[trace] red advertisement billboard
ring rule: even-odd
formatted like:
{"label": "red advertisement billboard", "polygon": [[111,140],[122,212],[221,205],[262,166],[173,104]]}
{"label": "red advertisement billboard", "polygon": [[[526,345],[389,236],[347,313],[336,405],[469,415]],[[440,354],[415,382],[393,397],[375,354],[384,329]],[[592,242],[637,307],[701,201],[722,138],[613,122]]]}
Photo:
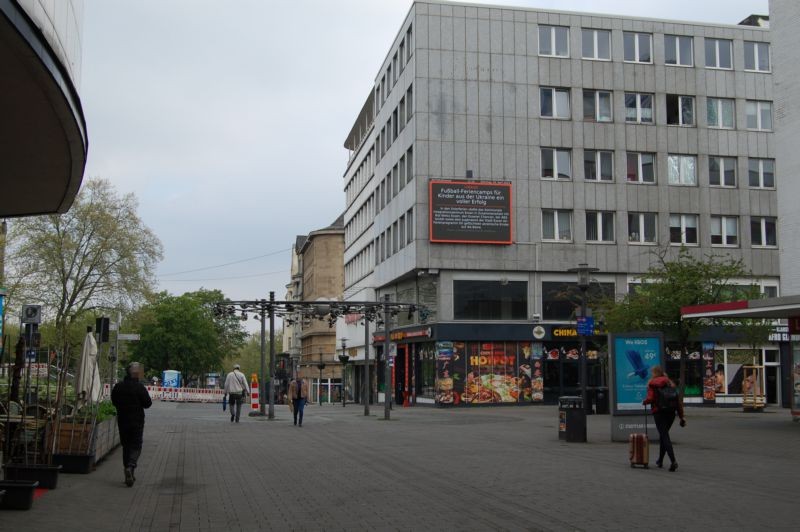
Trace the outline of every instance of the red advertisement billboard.
{"label": "red advertisement billboard", "polygon": [[512,243],[512,219],[511,200],[512,196],[511,183],[501,183],[470,181],[431,180],[429,184],[429,227],[430,241],[436,243],[466,243],[507,245]]}

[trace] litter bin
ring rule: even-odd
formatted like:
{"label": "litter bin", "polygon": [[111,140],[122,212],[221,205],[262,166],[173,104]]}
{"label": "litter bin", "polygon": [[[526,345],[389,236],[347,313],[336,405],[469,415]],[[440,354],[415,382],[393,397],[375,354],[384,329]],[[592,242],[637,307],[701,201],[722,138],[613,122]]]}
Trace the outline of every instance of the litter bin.
{"label": "litter bin", "polygon": [[569,442],[586,442],[586,413],[583,406],[583,402],[581,396],[563,396],[558,399],[559,405],[559,439]]}
{"label": "litter bin", "polygon": [[596,395],[595,400],[595,413],[599,415],[609,415],[609,402],[608,387],[598,387],[595,391]]}

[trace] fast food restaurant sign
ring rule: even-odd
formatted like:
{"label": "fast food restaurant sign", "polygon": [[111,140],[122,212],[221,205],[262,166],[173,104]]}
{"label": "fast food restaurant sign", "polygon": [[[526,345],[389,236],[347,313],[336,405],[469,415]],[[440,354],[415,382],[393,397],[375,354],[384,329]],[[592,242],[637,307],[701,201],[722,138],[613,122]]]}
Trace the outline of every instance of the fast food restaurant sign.
{"label": "fast food restaurant sign", "polygon": [[430,241],[436,243],[462,243],[512,245],[512,217],[511,200],[512,196],[511,183],[500,183],[471,181],[430,180],[429,185],[429,229]]}

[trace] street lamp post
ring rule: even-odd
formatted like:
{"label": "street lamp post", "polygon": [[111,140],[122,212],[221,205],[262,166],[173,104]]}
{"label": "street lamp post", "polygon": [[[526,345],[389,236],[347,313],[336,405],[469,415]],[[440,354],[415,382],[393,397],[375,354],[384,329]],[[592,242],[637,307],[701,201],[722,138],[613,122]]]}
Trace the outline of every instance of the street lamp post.
{"label": "street lamp post", "polygon": [[342,366],[341,390],[342,400],[342,404],[343,408],[345,407],[346,395],[346,388],[345,384],[346,374],[346,365],[350,357],[346,353],[346,338],[341,339],[342,350],[342,354],[338,356]]}
{"label": "street lamp post", "polygon": [[390,365],[390,325],[391,321],[390,308],[390,295],[385,293],[383,306],[384,318],[384,364],[385,368],[384,381],[384,395],[385,399],[384,403],[384,420],[390,420],[390,415],[392,392],[393,384],[391,380],[392,371]]}
{"label": "street lamp post", "polygon": [[369,320],[365,309],[364,316],[364,325],[365,329],[364,346],[365,357],[364,373],[364,391],[363,395],[364,405],[364,415],[369,417],[369,406],[371,389],[370,374],[370,369],[369,365],[370,363],[369,348],[370,344],[369,329]]}
{"label": "street lamp post", "polygon": [[[584,327],[577,327],[579,335],[581,348],[580,361],[580,369],[581,395],[584,409],[588,414],[591,410],[588,400],[588,392],[587,388],[588,378],[587,355],[587,342]],[[567,271],[577,274],[577,285],[581,292],[581,318],[585,321],[587,312],[587,292],[590,285],[590,274],[599,271],[599,268],[590,267],[585,263],[580,263],[577,268],[571,268]]]}
{"label": "street lamp post", "polygon": [[319,356],[319,361],[317,367],[319,370],[318,393],[318,402],[321,406],[322,402],[322,393],[321,395],[322,387],[322,372],[326,366],[322,359],[323,355],[321,350]]}

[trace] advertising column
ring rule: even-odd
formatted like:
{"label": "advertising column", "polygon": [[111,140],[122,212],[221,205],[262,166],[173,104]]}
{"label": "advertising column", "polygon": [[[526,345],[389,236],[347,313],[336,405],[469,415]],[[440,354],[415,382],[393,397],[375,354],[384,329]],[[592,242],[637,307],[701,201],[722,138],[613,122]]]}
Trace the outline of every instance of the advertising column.
{"label": "advertising column", "polygon": [[[645,407],[642,403],[647,394],[647,385],[651,376],[651,367],[664,364],[663,336],[659,333],[624,333],[610,336],[610,351],[609,355],[611,383],[611,404],[612,408],[611,425],[612,441],[628,441],[629,434],[645,432]],[[652,417],[647,415],[647,432],[651,438],[657,438]]]}

